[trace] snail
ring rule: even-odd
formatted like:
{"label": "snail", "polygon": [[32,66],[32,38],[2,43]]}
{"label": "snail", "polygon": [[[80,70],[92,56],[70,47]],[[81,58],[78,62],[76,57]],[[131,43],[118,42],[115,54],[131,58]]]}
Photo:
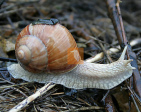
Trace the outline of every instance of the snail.
{"label": "snail", "polygon": [[73,37],[67,28],[66,28],[57,22],[56,23],[51,25],[49,24],[45,24],[38,22],[38,24],[34,23],[33,25],[32,23],[24,28],[18,36],[17,41],[16,39],[15,51],[16,57],[19,63],[17,64],[13,64],[8,67],[8,70],[13,77],[15,78],[22,79],[28,81],[33,81],[41,83],[53,82],[54,83],[64,85],[65,87],[77,89],[89,88],[110,89],[118,85],[131,76],[133,71],[135,68],[130,65],[131,59],[127,60],[124,60],[125,53],[127,48],[127,46],[125,47],[121,56],[118,60],[114,62],[109,64],[105,64],[89,63],[82,60],[81,59],[77,46],[77,45]]}

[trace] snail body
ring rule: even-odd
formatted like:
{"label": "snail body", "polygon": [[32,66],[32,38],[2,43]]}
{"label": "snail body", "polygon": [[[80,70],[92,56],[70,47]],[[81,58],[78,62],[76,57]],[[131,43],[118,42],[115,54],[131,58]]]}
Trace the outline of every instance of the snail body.
{"label": "snail body", "polygon": [[39,24],[35,25],[31,24],[22,30],[17,39],[15,47],[16,56],[19,63],[20,64],[14,64],[8,67],[8,71],[11,73],[14,78],[21,78],[27,81],[35,81],[41,83],[53,82],[57,84],[61,84],[69,88],[81,89],[84,88],[91,88],[110,89],[116,86],[121,83],[132,75],[132,69],[136,69],[130,65],[131,60],[124,60],[125,53],[127,48],[127,45],[125,48],[120,58],[115,62],[108,64],[103,64],[89,63],[82,60],[81,60],[76,43],[73,37],[69,31],[63,26],[57,23],[58,24],[52,25],[45,25]]}

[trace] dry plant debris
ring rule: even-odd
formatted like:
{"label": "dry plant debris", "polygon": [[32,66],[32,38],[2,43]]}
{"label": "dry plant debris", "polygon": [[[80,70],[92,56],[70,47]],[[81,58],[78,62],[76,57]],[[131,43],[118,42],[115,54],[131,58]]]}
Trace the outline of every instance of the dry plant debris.
{"label": "dry plant debris", "polygon": [[[18,34],[24,27],[33,21],[41,18],[43,19],[56,18],[60,20],[60,23],[67,27],[73,35],[79,47],[83,46],[84,50],[84,59],[90,58],[89,61],[95,61],[99,63],[109,63],[110,61],[117,60],[120,55],[120,47],[128,41],[132,47],[132,51],[135,53],[136,57],[133,63],[138,69],[134,73],[133,77],[116,87],[111,90],[89,89],[78,90],[70,89],[64,87],[60,85],[57,85],[47,92],[30,103],[26,108],[22,109],[22,111],[39,112],[54,112],[58,111],[71,112],[78,111],[101,112],[116,112],[121,111],[125,112],[129,111],[133,112],[141,110],[141,88],[140,90],[137,88],[141,87],[141,80],[140,76],[141,72],[141,1],[137,0],[130,0],[121,2],[113,0],[105,0],[105,2],[101,0],[76,0],[67,1],[65,0],[54,0],[56,1],[48,0],[1,0],[0,3],[0,68],[0,112],[7,112],[19,103],[36,92],[42,87],[44,86],[43,84],[26,82],[22,80],[18,80],[11,77],[5,67],[14,62],[16,62],[15,57],[13,43],[14,45]],[[113,15],[117,13],[115,13],[111,16],[112,11],[110,7],[114,5],[115,3],[113,10],[118,12],[119,15]],[[101,58],[93,58],[97,54],[103,57]],[[124,28],[125,32],[124,37],[121,32]],[[129,50],[129,57],[132,53]],[[127,39],[125,41],[123,37]],[[8,59],[4,59],[7,57]]]}

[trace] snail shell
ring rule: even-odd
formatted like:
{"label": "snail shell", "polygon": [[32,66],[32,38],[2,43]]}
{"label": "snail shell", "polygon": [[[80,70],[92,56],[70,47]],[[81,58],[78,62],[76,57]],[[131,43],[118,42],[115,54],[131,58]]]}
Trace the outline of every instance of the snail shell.
{"label": "snail shell", "polygon": [[[66,28],[59,24],[55,25],[34,25],[30,24],[22,30],[17,39],[15,48],[16,52],[16,56],[18,60],[23,68],[31,72],[35,72],[35,73],[39,72],[43,72],[50,73],[48,72],[55,73],[61,73],[72,70],[74,68],[75,68],[81,59],[79,55],[76,43],[74,39],[70,33]],[[72,51],[76,50],[75,51],[75,52]]]}
{"label": "snail shell", "polygon": [[133,71],[132,69],[136,69],[130,65],[131,59],[127,60],[123,60],[126,52],[127,46],[125,47],[123,52],[119,60],[109,64],[103,64],[89,63],[82,60],[81,60],[77,47],[76,43],[74,39],[67,29],[63,26],[59,24],[53,25],[34,25],[30,24],[24,29],[23,30],[19,35],[16,42],[16,56],[20,64],[14,64],[8,67],[8,71],[11,73],[14,78],[21,78],[27,81],[34,81],[42,83],[53,82],[57,84],[61,84],[69,88],[81,89],[86,88],[91,88],[110,89],[118,85],[131,76]]}

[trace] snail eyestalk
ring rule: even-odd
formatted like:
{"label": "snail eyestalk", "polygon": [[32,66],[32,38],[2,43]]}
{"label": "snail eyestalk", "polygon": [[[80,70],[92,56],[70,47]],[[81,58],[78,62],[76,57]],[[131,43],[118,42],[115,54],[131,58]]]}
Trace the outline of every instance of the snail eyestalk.
{"label": "snail eyestalk", "polygon": [[23,50],[19,50],[18,53],[17,53],[19,58],[22,59],[23,59],[25,55],[24,54]]}

